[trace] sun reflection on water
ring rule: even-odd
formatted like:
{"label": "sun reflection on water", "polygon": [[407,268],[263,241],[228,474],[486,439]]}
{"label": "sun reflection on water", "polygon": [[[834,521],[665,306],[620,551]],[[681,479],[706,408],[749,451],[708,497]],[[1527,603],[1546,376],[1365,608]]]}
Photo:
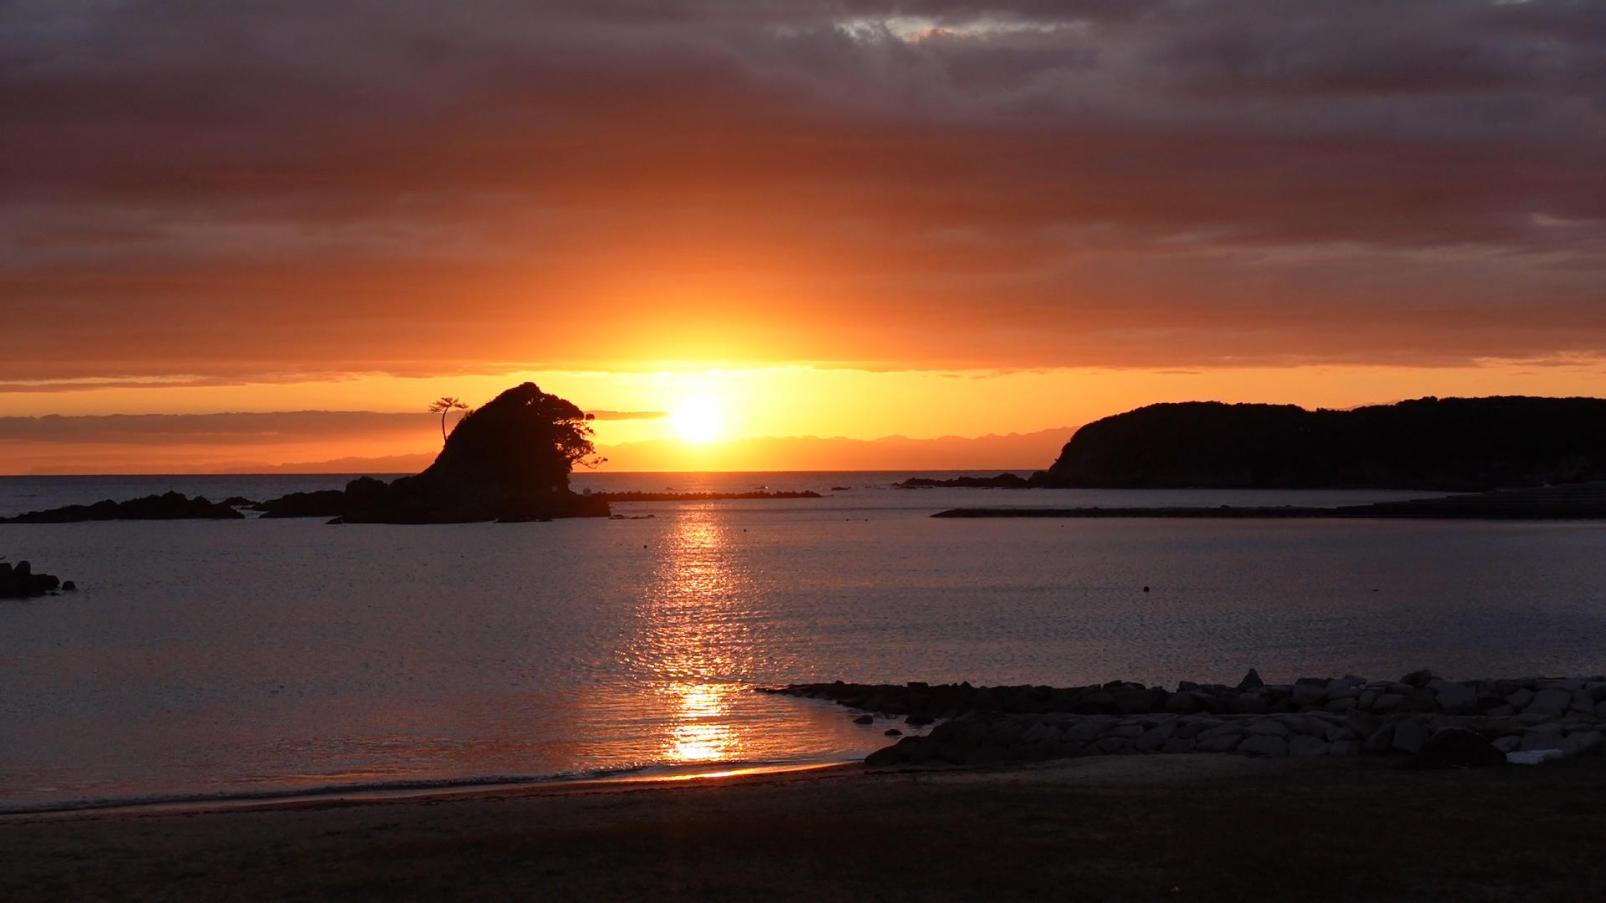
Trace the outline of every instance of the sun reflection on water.
{"label": "sun reflection on water", "polygon": [[669,725],[660,752],[665,761],[682,764],[742,761],[752,757],[751,728],[732,718],[735,694],[750,692],[743,681],[750,672],[755,644],[744,618],[748,582],[732,564],[727,529],[708,509],[682,509],[663,543],[655,577],[645,592],[642,605],[643,629],[628,651],[631,667],[643,671]]}
{"label": "sun reflection on water", "polygon": [[737,758],[741,747],[739,734],[726,722],[728,685],[680,683],[672,685],[669,690],[681,698],[676,722],[671,731],[672,741],[668,751],[671,761],[687,763],[726,761]]}

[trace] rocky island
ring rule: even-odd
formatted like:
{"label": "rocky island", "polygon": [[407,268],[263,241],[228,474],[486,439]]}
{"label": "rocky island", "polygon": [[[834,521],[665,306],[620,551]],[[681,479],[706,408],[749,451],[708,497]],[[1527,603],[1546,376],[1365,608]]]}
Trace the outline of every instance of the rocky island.
{"label": "rocky island", "polygon": [[901,488],[1073,488],[1386,489],[1476,492],[1606,480],[1606,399],[1507,396],[1476,398],[1425,398],[1344,410],[1308,410],[1291,405],[1196,402],[1154,404],[1094,421],[1077,430],[1048,469],[1023,477],[1011,473],[946,479],[912,478],[895,485]]}
{"label": "rocky island", "polygon": [[[507,390],[460,420],[432,465],[417,475],[386,482],[366,476],[350,482],[344,490],[298,493],[251,505],[266,517],[330,517],[344,523],[385,523],[408,524],[535,520],[564,517],[608,517],[607,499],[573,493],[568,487],[572,466],[593,456],[591,417],[566,400],[543,392],[534,383],[527,382]],[[27,513],[6,520],[18,523],[55,523],[111,519],[243,518],[235,506],[169,493],[121,503],[109,501]]]}
{"label": "rocky island", "polygon": [[1077,430],[1056,461],[1033,482],[1040,486],[1072,488],[1345,488],[1477,491],[1606,480],[1606,399],[1510,397],[1428,398],[1342,410],[1307,410],[1294,405],[1200,403],[1154,404],[1090,423]]}

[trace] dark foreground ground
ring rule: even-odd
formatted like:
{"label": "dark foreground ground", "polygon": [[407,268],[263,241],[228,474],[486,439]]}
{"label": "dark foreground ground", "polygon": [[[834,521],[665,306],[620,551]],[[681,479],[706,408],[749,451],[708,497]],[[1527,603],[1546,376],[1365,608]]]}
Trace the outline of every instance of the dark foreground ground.
{"label": "dark foreground ground", "polygon": [[1606,759],[1473,771],[1413,772],[1368,761],[1263,760],[1201,756],[1102,758],[1007,771],[867,774],[856,769],[693,784],[554,790],[357,804],[320,804],[219,812],[119,813],[0,819],[0,899],[225,899],[398,898],[866,900],[1001,899],[1606,900]]}

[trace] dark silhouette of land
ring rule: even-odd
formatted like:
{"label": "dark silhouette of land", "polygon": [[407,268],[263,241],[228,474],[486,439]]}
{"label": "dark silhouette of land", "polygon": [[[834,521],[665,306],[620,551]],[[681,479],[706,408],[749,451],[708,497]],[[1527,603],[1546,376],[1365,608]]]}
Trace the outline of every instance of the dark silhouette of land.
{"label": "dark silhouette of land", "polygon": [[103,500],[90,505],[72,505],[54,509],[30,512],[7,518],[0,518],[1,523],[66,523],[88,521],[128,520],[221,519],[240,519],[245,516],[228,503],[214,503],[201,496],[191,498],[175,491],[159,495],[152,495],[122,502]]}
{"label": "dark silhouette of land", "polygon": [[507,390],[488,403],[464,415],[450,433],[438,458],[420,474],[386,483],[369,478],[352,481],[344,491],[344,509],[335,515],[343,523],[452,523],[497,520],[523,520],[568,517],[605,517],[610,513],[606,501],[574,494],[568,487],[573,465],[594,456],[589,415],[565,399],[542,392],[536,384],[527,382]]}
{"label": "dark silhouette of land", "polygon": [[999,474],[995,476],[963,476],[952,478],[936,478],[912,477],[894,484],[896,488],[905,489],[950,488],[996,488],[1019,489],[1032,488],[1041,485],[1042,472],[1036,472],[1029,478],[1010,473]]}
{"label": "dark silhouette of land", "polygon": [[1206,402],[1152,405],[1090,423],[1077,431],[1052,466],[1035,483],[1052,487],[1115,488],[1332,488],[1435,489],[1459,493],[1606,479],[1606,400],[1590,398],[1510,397],[1424,399],[1345,410],[1306,410],[1295,406]]}
{"label": "dark silhouette of land", "polygon": [[[607,517],[610,512],[605,498],[575,494],[568,487],[573,465],[594,457],[589,415],[562,398],[542,392],[533,382],[513,387],[459,420],[433,464],[420,474],[386,482],[366,476],[350,482],[345,489],[292,494],[255,505],[267,517],[331,517],[346,523],[453,523],[498,520],[518,521],[570,517]],[[232,506],[172,493],[121,503],[109,501],[28,513],[8,520],[20,523],[51,523],[112,519],[239,518],[244,516]]]}

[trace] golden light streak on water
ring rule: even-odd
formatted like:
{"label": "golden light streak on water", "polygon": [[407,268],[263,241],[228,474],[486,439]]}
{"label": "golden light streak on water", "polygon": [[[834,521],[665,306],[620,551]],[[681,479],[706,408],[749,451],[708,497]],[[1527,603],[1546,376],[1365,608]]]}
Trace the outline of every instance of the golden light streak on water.
{"label": "golden light streak on water", "polygon": [[741,616],[746,582],[731,565],[728,531],[706,508],[681,511],[665,542],[656,580],[649,589],[645,606],[646,632],[637,645],[640,663],[654,673],[670,724],[662,754],[670,762],[688,764],[741,761],[751,752],[744,728],[731,718],[732,695],[751,691],[732,679],[744,669],[736,651],[753,649]]}

